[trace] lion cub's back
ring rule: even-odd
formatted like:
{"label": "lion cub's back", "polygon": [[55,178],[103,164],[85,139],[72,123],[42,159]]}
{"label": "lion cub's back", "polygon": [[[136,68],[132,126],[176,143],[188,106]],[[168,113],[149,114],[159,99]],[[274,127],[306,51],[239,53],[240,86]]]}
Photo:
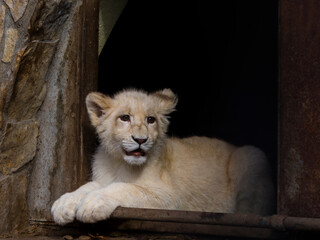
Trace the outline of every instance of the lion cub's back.
{"label": "lion cub's back", "polygon": [[189,174],[193,180],[206,178],[208,182],[216,181],[215,182],[223,183],[228,180],[226,175],[230,157],[232,153],[236,148],[232,145],[218,139],[203,137],[190,137],[181,139],[177,138],[173,138],[168,141],[169,148],[172,156],[172,169],[176,169],[182,174]]}
{"label": "lion cub's back", "polygon": [[235,148],[235,147],[221,140],[204,137],[192,137],[183,139],[173,138],[167,140],[167,151],[171,157],[170,158],[170,164],[171,178],[176,189],[179,189],[185,201],[182,201],[187,205],[182,208],[203,211],[216,211],[231,212],[233,207],[232,195],[230,191],[230,183],[228,179],[228,166],[230,157]]}
{"label": "lion cub's back", "polygon": [[187,197],[188,201],[193,198],[191,194],[196,195],[195,203],[191,208],[199,210],[200,206],[207,206],[200,210],[230,212],[235,212],[254,213],[266,215],[272,211],[273,191],[272,180],[268,163],[263,152],[252,146],[236,147],[221,140],[202,137],[192,137],[181,139],[173,138],[168,140],[169,152],[171,151],[172,160],[171,167],[177,187],[187,186],[188,190],[183,191],[191,193]]}
{"label": "lion cub's back", "polygon": [[172,138],[168,140],[168,145],[170,145],[169,149],[170,148],[175,159],[174,161],[185,164],[187,163],[194,164],[206,164],[213,165],[217,167],[224,167],[230,155],[236,148],[236,147],[221,140],[213,138],[203,137],[193,136],[195,137],[181,138]]}

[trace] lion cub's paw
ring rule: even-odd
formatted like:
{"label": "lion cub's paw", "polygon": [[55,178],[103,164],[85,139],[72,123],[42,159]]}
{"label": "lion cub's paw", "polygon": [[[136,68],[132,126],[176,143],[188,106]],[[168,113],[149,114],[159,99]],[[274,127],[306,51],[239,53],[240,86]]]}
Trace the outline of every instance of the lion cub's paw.
{"label": "lion cub's paw", "polygon": [[60,225],[64,225],[68,223],[73,222],[75,218],[76,208],[81,199],[81,196],[77,196],[80,194],[74,193],[67,193],[63,195],[59,198],[59,199],[55,201],[51,209],[51,212],[53,216],[55,222]]}
{"label": "lion cub's paw", "polygon": [[83,199],[78,206],[76,213],[76,216],[77,220],[87,223],[92,223],[100,221],[109,218],[112,213],[119,204],[117,201],[97,191],[94,191],[89,194],[84,198]]}

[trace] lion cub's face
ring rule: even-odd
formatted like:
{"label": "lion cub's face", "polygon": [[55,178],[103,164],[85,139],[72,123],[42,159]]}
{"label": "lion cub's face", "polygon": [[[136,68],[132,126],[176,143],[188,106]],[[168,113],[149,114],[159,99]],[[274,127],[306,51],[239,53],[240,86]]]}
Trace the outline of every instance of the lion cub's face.
{"label": "lion cub's face", "polygon": [[141,91],[131,90],[124,91],[117,94],[113,97],[107,96],[100,93],[90,93],[87,97],[86,102],[90,118],[93,125],[96,129],[102,144],[108,153],[114,156],[123,158],[127,163],[135,165],[140,165],[146,162],[148,156],[154,154],[157,148],[161,145],[161,141],[165,136],[168,125],[167,114],[173,111],[178,99],[169,88],[149,94]]}

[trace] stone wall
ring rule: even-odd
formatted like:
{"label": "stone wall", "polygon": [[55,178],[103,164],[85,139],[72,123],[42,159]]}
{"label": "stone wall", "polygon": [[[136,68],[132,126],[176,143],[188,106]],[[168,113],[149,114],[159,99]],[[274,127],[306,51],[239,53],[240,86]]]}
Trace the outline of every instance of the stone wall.
{"label": "stone wall", "polygon": [[84,113],[84,98],[87,92],[94,89],[95,83],[85,83],[89,80],[84,78],[84,53],[83,49],[84,37],[83,31],[84,21],[84,7],[85,1],[59,0],[0,0],[0,154],[0,236],[15,235],[27,232],[34,231],[30,223],[51,220],[50,207],[53,201],[63,193],[75,189],[89,178],[89,162],[85,149],[90,149],[90,146],[84,146],[85,142],[83,135],[84,130],[89,125]]}
{"label": "stone wall", "polygon": [[[88,93],[97,89],[98,59],[98,5],[99,0],[0,0],[0,207],[0,237],[51,231],[46,224],[53,225],[50,210],[52,203],[62,194],[73,190],[87,181],[90,174],[90,158],[94,150],[95,140],[94,130],[90,125],[85,105],[85,98]],[[128,0],[101,0],[103,4],[100,13],[100,36],[104,44]]]}

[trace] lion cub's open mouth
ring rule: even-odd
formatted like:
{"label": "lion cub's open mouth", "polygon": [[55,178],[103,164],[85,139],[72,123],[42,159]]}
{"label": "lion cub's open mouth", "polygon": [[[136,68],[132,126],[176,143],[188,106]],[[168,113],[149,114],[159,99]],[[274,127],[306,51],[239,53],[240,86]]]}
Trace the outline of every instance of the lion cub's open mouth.
{"label": "lion cub's open mouth", "polygon": [[131,156],[137,156],[135,157],[145,156],[145,153],[142,149],[138,148],[138,149],[131,151],[127,152],[129,151],[125,151],[126,155]]}

